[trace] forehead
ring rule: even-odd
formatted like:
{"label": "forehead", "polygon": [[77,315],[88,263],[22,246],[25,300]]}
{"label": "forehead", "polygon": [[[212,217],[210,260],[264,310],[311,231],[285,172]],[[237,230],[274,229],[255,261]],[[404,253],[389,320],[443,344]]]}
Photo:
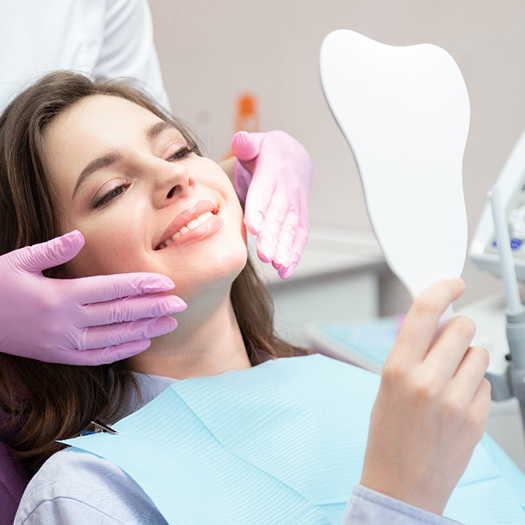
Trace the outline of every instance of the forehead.
{"label": "forehead", "polygon": [[127,137],[134,135],[142,136],[146,127],[162,120],[148,110],[128,100],[116,96],[100,95],[95,95],[85,98],[71,106],[51,122],[45,130],[44,139],[47,142],[69,143],[75,140],[81,140],[91,135],[93,139],[100,137],[101,141],[115,139],[123,135]]}
{"label": "forehead", "polygon": [[113,151],[120,151],[147,144],[146,130],[164,121],[148,110],[128,100],[113,96],[103,95],[94,95],[81,100],[63,112],[48,125],[44,133],[44,162],[50,175],[54,177],[64,172],[71,173],[79,173],[87,164],[100,155]]}

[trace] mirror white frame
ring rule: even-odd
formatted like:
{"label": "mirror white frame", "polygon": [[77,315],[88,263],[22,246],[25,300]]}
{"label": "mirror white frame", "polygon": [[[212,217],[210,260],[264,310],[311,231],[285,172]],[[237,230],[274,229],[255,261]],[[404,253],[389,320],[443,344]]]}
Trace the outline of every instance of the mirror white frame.
{"label": "mirror white frame", "polygon": [[[370,220],[379,243],[391,268],[415,297],[425,288],[441,279],[459,277],[463,270],[467,248],[467,219],[463,193],[462,174],[463,157],[469,128],[470,107],[467,89],[460,70],[453,58],[441,48],[428,44],[401,47],[382,44],[350,30],[337,30],[326,37],[321,48],[321,76],[324,92],[333,114],[353,152],[362,181]],[[442,320],[447,321],[452,315],[451,309]]]}

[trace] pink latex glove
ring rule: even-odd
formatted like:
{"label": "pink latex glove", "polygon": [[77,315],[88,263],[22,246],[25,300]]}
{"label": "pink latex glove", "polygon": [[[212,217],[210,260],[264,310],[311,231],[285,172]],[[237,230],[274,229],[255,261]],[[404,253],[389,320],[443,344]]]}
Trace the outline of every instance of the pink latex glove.
{"label": "pink latex glove", "polygon": [[0,352],[56,363],[79,365],[99,365],[127,358],[144,350],[151,344],[149,338],[165,334],[175,329],[177,321],[165,314],[183,311],[187,306],[180,298],[170,295],[151,295],[156,293],[173,289],[174,283],[167,277],[151,273],[132,273],[67,280],[45,278],[41,272],[69,261],[78,254],[84,244],[84,239],[80,232],[75,231],[44,243],[16,250],[0,257]]}
{"label": "pink latex glove", "polygon": [[300,259],[308,238],[309,230],[308,201],[313,169],[309,156],[304,147],[294,138],[282,131],[272,131],[265,133],[249,133],[242,131],[235,134],[231,143],[231,151],[237,158],[234,171],[235,185],[238,195],[245,203],[245,223],[249,232],[257,236],[257,253],[262,262],[271,262],[281,278],[286,279],[291,276]]}

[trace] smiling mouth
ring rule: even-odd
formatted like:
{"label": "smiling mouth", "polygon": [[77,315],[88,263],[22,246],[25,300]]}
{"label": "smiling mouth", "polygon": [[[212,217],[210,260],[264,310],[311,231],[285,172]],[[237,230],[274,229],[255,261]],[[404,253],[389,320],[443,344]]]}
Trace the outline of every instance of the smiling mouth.
{"label": "smiling mouth", "polygon": [[218,213],[216,212],[208,211],[203,213],[183,226],[169,238],[159,244],[154,250],[161,250],[168,247],[171,244],[177,239],[183,236],[192,230],[205,223],[212,217]]}

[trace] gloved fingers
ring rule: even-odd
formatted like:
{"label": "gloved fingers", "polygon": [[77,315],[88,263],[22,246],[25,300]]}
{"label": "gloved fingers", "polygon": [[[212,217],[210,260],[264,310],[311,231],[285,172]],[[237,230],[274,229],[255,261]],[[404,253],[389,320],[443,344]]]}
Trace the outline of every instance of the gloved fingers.
{"label": "gloved fingers", "polygon": [[87,277],[64,282],[66,286],[70,287],[74,286],[77,299],[79,304],[85,304],[104,302],[131,296],[161,292],[172,290],[175,286],[172,280],[165,276],[160,274],[150,273],[126,273],[120,274]]}
{"label": "gloved fingers", "polygon": [[264,262],[270,262],[274,260],[275,254],[277,247],[282,226],[284,222],[288,208],[288,202],[280,197],[274,194],[267,211],[264,221],[257,238],[257,252],[260,259]]}
{"label": "gloved fingers", "polygon": [[249,232],[256,235],[260,232],[266,217],[270,205],[273,199],[273,187],[267,187],[268,181],[264,182],[257,178],[253,178],[250,184],[246,197],[244,222]]}
{"label": "gloved fingers", "polygon": [[140,319],[153,318],[180,312],[186,309],[187,305],[181,298],[171,295],[141,295],[143,296],[128,297],[112,301],[87,305],[82,308],[82,319],[79,321],[80,327],[99,326],[117,323],[133,321]]}
{"label": "gloved fingers", "polygon": [[81,350],[89,350],[114,346],[133,341],[147,339],[167,334],[172,331],[177,327],[177,321],[170,317],[164,316],[159,318],[147,319],[143,319],[135,321],[102,326],[95,326],[81,329],[79,341],[73,346]]}
{"label": "gloved fingers", "polygon": [[76,256],[84,245],[84,239],[82,234],[76,230],[46,242],[37,244],[19,249],[10,254],[10,262],[16,268],[23,271],[34,273],[39,273],[46,269],[52,268],[58,266],[67,262]]}
{"label": "gloved fingers", "polygon": [[292,261],[287,271],[279,274],[282,279],[286,279],[290,277],[293,273],[296,267],[300,260],[305,247],[308,240],[309,234],[309,229],[301,225],[297,228],[294,244],[292,250]]}
{"label": "gloved fingers", "polygon": [[299,212],[297,214],[297,226],[295,232],[295,237],[291,251],[291,261],[287,268],[282,267],[278,269],[279,276],[283,279],[288,279],[293,273],[300,260],[309,236],[309,218],[308,193],[301,192]]}
{"label": "gloved fingers", "polygon": [[300,260],[308,239],[309,231],[300,225],[297,229],[292,250],[291,260],[288,265],[278,264],[275,259],[272,264],[274,268],[278,271],[280,278],[284,280],[290,278],[293,274]]}
{"label": "gloved fingers", "polygon": [[277,246],[272,263],[274,267],[279,271],[284,271],[284,268],[288,268],[292,262],[292,251],[294,244],[299,221],[297,212],[293,207],[288,209],[277,240]]}
{"label": "gloved fingers", "polygon": [[240,131],[233,136],[231,143],[231,150],[234,156],[241,161],[250,161],[255,159],[255,157],[259,155],[266,133],[249,133],[245,131]]}
{"label": "gloved fingers", "polygon": [[[147,339],[128,342],[118,345],[83,351],[85,352],[68,352],[64,353],[63,364],[68,364],[80,366],[98,366],[126,359],[144,351],[151,345],[151,341]],[[59,362],[55,360],[54,362]]]}

